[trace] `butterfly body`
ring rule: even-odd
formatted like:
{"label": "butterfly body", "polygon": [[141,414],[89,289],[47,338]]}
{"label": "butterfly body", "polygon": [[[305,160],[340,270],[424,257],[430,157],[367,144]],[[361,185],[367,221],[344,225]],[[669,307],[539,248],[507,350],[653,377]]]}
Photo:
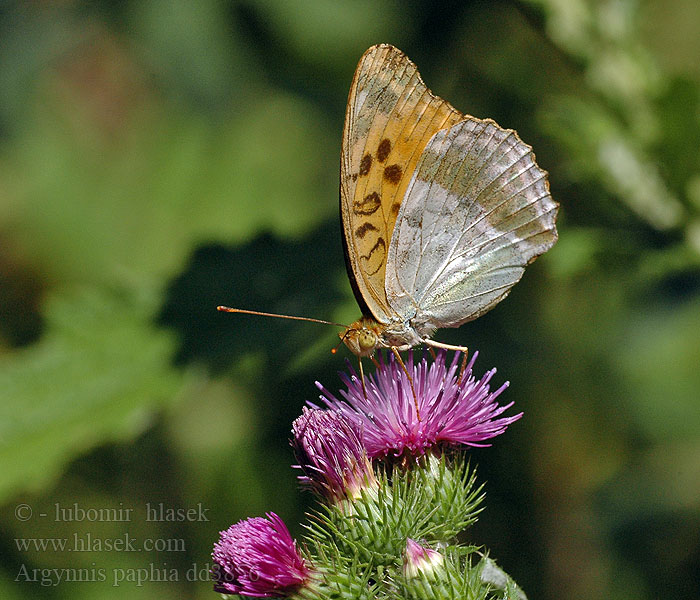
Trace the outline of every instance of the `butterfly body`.
{"label": "butterfly body", "polygon": [[500,128],[496,123],[463,114],[429,91],[412,62],[395,47],[385,44],[371,47],[361,58],[350,91],[343,138],[340,193],[346,262],[351,282],[363,315],[340,336],[353,353],[366,357],[381,347],[403,350],[422,343],[445,346],[429,338],[439,327],[456,327],[483,314],[506,296],[529,263],[552,246],[557,238],[555,222],[558,205],[550,197],[546,173],[536,165],[531,147],[523,143],[514,131]]}
{"label": "butterfly body", "polygon": [[434,329],[424,329],[420,334],[410,321],[397,320],[386,324],[377,322],[374,318],[363,316],[348,327],[340,336],[348,348],[355,354],[359,356],[371,356],[377,348],[396,348],[401,351],[406,350],[425,341]]}

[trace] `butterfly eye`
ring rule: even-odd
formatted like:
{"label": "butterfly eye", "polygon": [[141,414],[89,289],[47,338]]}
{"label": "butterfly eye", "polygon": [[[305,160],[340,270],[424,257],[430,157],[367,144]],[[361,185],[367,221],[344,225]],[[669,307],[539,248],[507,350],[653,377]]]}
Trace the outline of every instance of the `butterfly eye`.
{"label": "butterfly eye", "polygon": [[377,344],[377,336],[374,332],[364,329],[359,332],[358,341],[360,348],[364,351],[371,350],[375,348]]}

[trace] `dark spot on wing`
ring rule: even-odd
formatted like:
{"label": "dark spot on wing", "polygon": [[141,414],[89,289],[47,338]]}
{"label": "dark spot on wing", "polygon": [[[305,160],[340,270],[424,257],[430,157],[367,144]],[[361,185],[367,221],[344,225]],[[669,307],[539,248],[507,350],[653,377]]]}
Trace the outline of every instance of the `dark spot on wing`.
{"label": "dark spot on wing", "polygon": [[358,176],[356,173],[354,173],[350,176],[353,182],[355,182],[357,180]]}
{"label": "dark spot on wing", "polygon": [[361,258],[366,261],[369,262],[373,254],[379,250],[382,254],[382,259],[378,261],[378,265],[374,270],[370,272],[368,270],[367,275],[373,275],[378,272],[383,264],[383,257],[386,252],[386,245],[384,239],[381,237],[379,237],[376,242],[367,255],[362,255]]}
{"label": "dark spot on wing", "polygon": [[366,195],[362,200],[355,200],[353,203],[353,213],[360,215],[370,215],[377,211],[381,205],[381,200],[379,195],[376,191]]}
{"label": "dark spot on wing", "polygon": [[372,223],[367,222],[364,223],[356,229],[355,234],[358,238],[363,238],[368,232],[373,231],[379,231]]}
{"label": "dark spot on wing", "polygon": [[400,202],[394,202],[391,207],[391,213],[393,216],[397,216],[400,208]]}
{"label": "dark spot on wing", "polygon": [[421,229],[423,224],[423,215],[418,213],[410,211],[404,215],[405,223],[410,227],[414,229]]}
{"label": "dark spot on wing", "polygon": [[389,139],[385,138],[380,143],[377,149],[376,156],[378,161],[382,163],[386,160],[391,150],[391,143]]}
{"label": "dark spot on wing", "polygon": [[402,168],[398,165],[394,164],[394,165],[387,166],[384,170],[383,178],[393,184],[397,184],[400,180],[402,175]]}
{"label": "dark spot on wing", "polygon": [[363,156],[361,160],[358,173],[360,176],[364,176],[368,174],[372,164],[372,155],[368,153]]}

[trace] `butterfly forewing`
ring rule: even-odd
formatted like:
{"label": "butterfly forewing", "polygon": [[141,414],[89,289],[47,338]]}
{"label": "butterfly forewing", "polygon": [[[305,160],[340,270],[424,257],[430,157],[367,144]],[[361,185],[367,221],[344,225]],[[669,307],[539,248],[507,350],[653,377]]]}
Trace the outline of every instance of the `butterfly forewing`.
{"label": "butterfly forewing", "polygon": [[416,327],[428,333],[436,327],[457,326],[482,314],[503,298],[522,275],[525,266],[552,246],[557,238],[555,224],[557,205],[550,196],[545,172],[536,165],[531,148],[522,142],[513,131],[502,129],[492,121],[467,117],[462,121],[434,135],[421,154],[401,207],[389,250],[386,273],[386,287],[389,304],[394,312],[412,318]]}
{"label": "butterfly forewing", "polygon": [[395,223],[405,194],[424,149],[435,133],[465,119],[464,115],[430,92],[422,81],[415,66],[402,52],[390,45],[379,45],[371,48],[363,55],[357,68],[348,99],[341,160],[341,208],[346,248],[346,255],[355,284],[360,306],[366,306],[377,321],[386,323],[397,313],[387,300],[385,282],[387,259]]}

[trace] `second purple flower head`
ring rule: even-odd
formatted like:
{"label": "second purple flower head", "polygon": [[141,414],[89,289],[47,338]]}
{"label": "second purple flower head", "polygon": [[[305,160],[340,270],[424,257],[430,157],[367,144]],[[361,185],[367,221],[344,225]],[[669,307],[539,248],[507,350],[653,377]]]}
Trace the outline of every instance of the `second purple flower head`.
{"label": "second purple flower head", "polygon": [[354,423],[341,413],[331,410],[310,409],[305,407],[301,416],[294,421],[292,430],[293,436],[291,443],[303,474],[299,479],[321,495],[335,501],[347,498],[353,499],[360,497],[362,489],[373,487],[377,484],[367,452],[361,440],[360,434]]}

